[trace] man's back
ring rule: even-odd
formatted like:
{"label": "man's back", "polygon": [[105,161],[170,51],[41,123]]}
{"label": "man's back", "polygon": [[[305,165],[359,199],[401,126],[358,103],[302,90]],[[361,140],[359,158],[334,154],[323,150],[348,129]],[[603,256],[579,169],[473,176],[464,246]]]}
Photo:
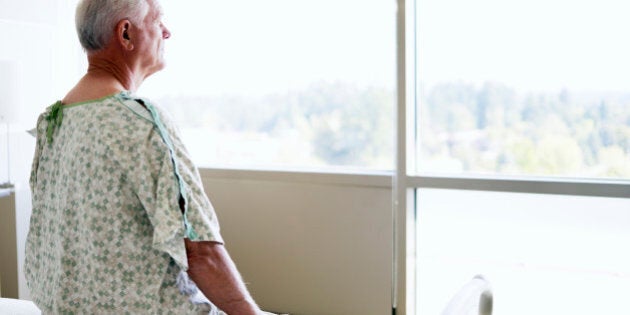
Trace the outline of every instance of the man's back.
{"label": "man's back", "polygon": [[[50,130],[50,109],[39,118],[37,145],[31,177],[31,187],[33,194],[33,211],[27,244],[25,269],[30,290],[36,304],[46,313],[166,313],[187,314],[210,311],[210,305],[194,305],[181,293],[176,284],[178,275],[186,263],[186,254],[183,242],[185,230],[179,203],[181,175],[174,171],[175,159],[183,172],[191,172],[164,140],[149,112],[124,92],[96,101],[62,106],[62,123]],[[213,230],[202,235],[220,241],[217,224],[202,231]],[[210,205],[210,213],[202,214],[215,218]]]}

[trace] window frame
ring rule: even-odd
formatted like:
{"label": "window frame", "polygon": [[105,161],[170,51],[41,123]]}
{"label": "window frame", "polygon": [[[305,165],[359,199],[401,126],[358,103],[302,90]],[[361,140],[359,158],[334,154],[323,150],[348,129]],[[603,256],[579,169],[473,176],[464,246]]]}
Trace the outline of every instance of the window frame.
{"label": "window frame", "polygon": [[566,178],[523,176],[505,176],[497,175],[483,176],[415,174],[416,131],[418,127],[415,110],[417,102],[416,89],[416,6],[416,0],[397,0],[396,32],[397,66],[397,103],[395,111],[396,156],[393,183],[393,222],[394,226],[392,314],[416,314],[415,280],[416,258],[416,214],[421,207],[417,202],[416,189],[429,188],[499,192],[566,195],[621,198],[630,198],[630,181],[622,180]]}

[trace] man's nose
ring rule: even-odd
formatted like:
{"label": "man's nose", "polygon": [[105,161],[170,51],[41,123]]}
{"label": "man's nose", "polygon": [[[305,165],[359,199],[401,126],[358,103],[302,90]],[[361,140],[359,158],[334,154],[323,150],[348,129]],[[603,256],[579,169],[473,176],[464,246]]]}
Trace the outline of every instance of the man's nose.
{"label": "man's nose", "polygon": [[164,39],[167,39],[171,37],[171,33],[168,29],[167,27],[162,24],[162,28],[163,36]]}

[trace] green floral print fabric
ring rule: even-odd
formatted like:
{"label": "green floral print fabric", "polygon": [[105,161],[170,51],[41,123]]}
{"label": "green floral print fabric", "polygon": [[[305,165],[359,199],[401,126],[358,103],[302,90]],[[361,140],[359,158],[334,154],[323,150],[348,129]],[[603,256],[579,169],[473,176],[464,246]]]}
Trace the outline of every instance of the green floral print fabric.
{"label": "green floral print fabric", "polygon": [[184,240],[223,242],[215,212],[204,191],[199,173],[190,158],[173,123],[163,111],[148,102],[135,98],[126,91],[102,99],[79,104],[63,105],[59,102],[46,110],[38,119],[36,145],[30,180],[33,207],[26,249],[25,273],[32,298],[44,314],[205,314],[220,312],[201,295],[185,273],[188,267]]}

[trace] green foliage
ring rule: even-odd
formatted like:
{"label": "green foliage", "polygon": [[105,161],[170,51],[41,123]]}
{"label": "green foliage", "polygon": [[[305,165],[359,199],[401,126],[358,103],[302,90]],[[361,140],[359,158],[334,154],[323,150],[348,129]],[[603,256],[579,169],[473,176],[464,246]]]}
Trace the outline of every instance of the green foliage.
{"label": "green foliage", "polygon": [[394,91],[375,87],[361,88],[342,83],[317,83],[306,89],[279,94],[248,98],[243,96],[199,97],[173,97],[159,100],[160,104],[166,108],[180,124],[190,128],[203,128],[215,133],[243,133],[263,135],[269,139],[284,139],[288,142],[295,138],[310,144],[312,159],[306,163],[318,165],[347,166],[377,169],[392,169],[394,153]]}
{"label": "green foliage", "polygon": [[[553,93],[530,93],[519,95],[515,90],[500,84],[486,83],[480,87],[459,83],[439,84],[421,96],[420,103],[430,110],[422,110],[420,131],[421,153],[424,159],[431,160],[440,157],[444,159],[444,151],[435,148],[447,148],[446,157],[461,162],[448,167],[422,170],[432,172],[458,172],[594,177],[630,178],[630,94],[596,93],[574,93],[566,89]],[[476,122],[473,127],[470,123],[470,119],[458,113],[465,112]]]}
{"label": "green foliage", "polygon": [[[418,114],[419,166],[425,172],[454,172],[529,175],[630,178],[630,93],[596,93],[576,92],[565,89],[555,92],[533,92],[521,93],[503,84],[488,82],[480,86],[459,82],[449,82],[435,86],[420,94]],[[357,87],[349,84],[320,82],[305,89],[257,97],[227,95],[215,97],[186,97],[178,96],[157,100],[169,110],[182,125],[193,128],[202,128],[218,134],[237,133],[259,136],[256,141],[278,140],[278,153],[286,156],[285,160],[310,159],[307,163],[313,166],[322,165],[361,167],[376,169],[392,169],[394,154],[394,119],[395,91],[373,87]],[[305,152],[293,153],[290,144],[297,142]]]}

